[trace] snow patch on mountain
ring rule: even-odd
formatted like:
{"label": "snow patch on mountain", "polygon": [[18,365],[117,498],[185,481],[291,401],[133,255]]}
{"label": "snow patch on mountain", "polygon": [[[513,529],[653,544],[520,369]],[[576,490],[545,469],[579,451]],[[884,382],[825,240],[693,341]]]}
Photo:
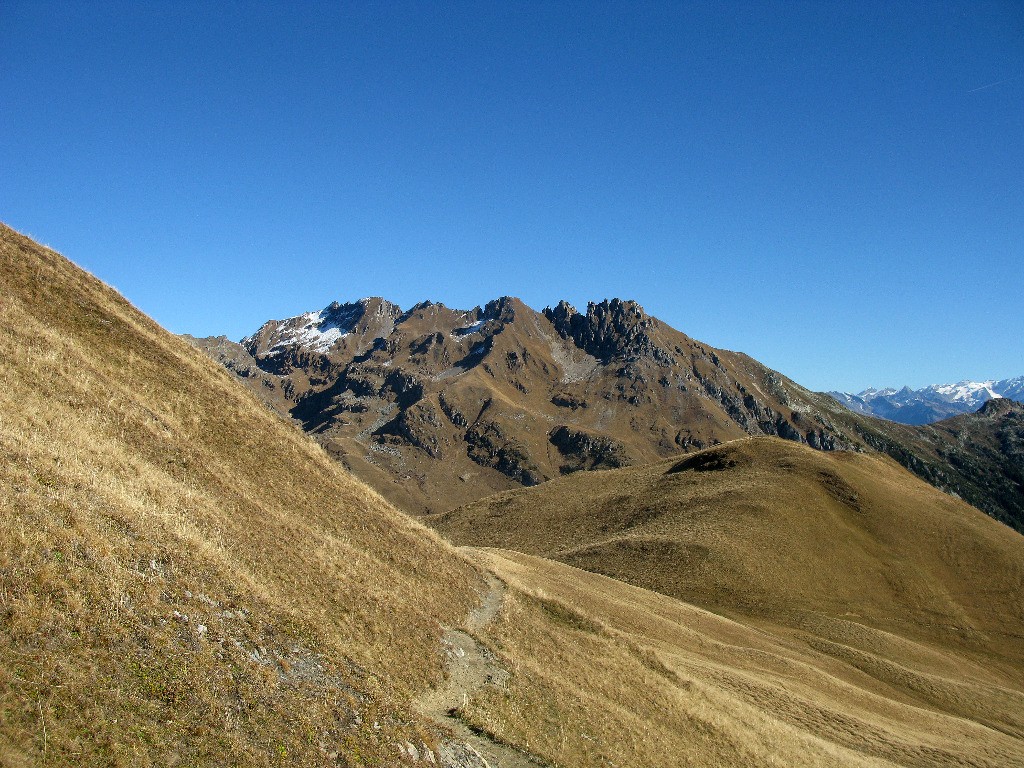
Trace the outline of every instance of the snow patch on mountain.
{"label": "snow patch on mountain", "polygon": [[963,402],[968,405],[981,407],[979,406],[988,400],[1003,396],[994,390],[998,383],[994,379],[983,382],[962,381],[955,384],[939,385],[924,388],[922,391],[930,391],[938,395],[948,398],[950,402]]}
{"label": "snow patch on mountain", "polygon": [[462,337],[481,331],[488,319],[484,318],[477,321],[468,326],[454,329],[451,334],[454,337]]}
{"label": "snow patch on mountain", "polygon": [[321,353],[325,353],[339,340],[347,336],[351,330],[347,328],[343,329],[336,319],[324,317],[324,310],[304,314],[301,319],[305,321],[302,325],[283,334],[272,349],[296,345]]}
{"label": "snow patch on mountain", "polygon": [[329,313],[325,310],[310,312],[293,319],[280,329],[280,335],[269,352],[292,346],[297,346],[323,354],[329,351],[332,346],[351,332],[351,323],[357,315],[356,311]]}
{"label": "snow patch on mountain", "polygon": [[323,309],[306,313],[280,321],[271,321],[265,325],[255,334],[242,340],[243,346],[254,344],[261,334],[265,334],[269,331],[269,335],[264,337],[267,345],[261,355],[265,357],[273,357],[283,354],[286,349],[297,347],[325,355],[340,340],[348,336],[364,312],[362,305],[339,305],[335,303]]}

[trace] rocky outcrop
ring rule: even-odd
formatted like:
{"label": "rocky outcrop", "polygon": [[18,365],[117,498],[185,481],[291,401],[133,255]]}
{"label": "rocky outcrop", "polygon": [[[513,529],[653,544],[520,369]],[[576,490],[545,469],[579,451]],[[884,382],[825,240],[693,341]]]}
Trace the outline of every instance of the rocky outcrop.
{"label": "rocky outcrop", "polygon": [[481,422],[468,429],[465,435],[469,457],[479,465],[493,468],[520,484],[527,486],[537,485],[547,479],[540,471],[531,457],[528,449],[519,441],[505,432],[501,426],[492,422]]}
{"label": "rocky outcrop", "polygon": [[290,370],[320,363],[317,358],[326,355],[339,345],[358,354],[371,347],[375,341],[389,335],[401,313],[400,308],[380,298],[368,298],[352,303],[341,304],[335,301],[321,310],[282,320],[270,320],[252,335],[242,340],[242,347],[265,367]]}
{"label": "rocky outcrop", "polygon": [[563,338],[571,339],[576,346],[605,363],[615,360],[628,360],[643,357],[654,359],[666,365],[671,365],[674,361],[671,355],[656,344],[648,333],[658,323],[655,319],[648,316],[636,302],[614,299],[596,303],[589,303],[586,314],[581,314],[571,305],[564,301],[559,302],[554,308],[545,308],[544,315]]}
{"label": "rocky outcrop", "polygon": [[609,469],[627,466],[631,463],[624,444],[605,436],[596,436],[577,429],[573,429],[566,425],[560,425],[551,431],[549,440],[558,450],[564,460],[558,469],[564,474],[582,470]]}
{"label": "rocky outcrop", "polygon": [[373,432],[378,436],[391,436],[399,439],[406,444],[421,450],[431,458],[440,460],[444,459],[443,447],[450,444],[441,429],[441,414],[428,402],[418,402],[411,406],[398,411],[398,416]]}
{"label": "rocky outcrop", "polygon": [[777,436],[821,450],[880,450],[926,480],[1024,530],[1024,484],[1020,479],[1020,440],[1008,401],[991,401],[969,426],[911,428],[854,415],[830,398],[810,392],[745,355],[713,349],[648,316],[636,302],[614,299],[588,304],[585,314],[563,301],[538,313],[511,296],[465,311],[426,301],[405,311],[379,298],[336,304],[286,320],[268,322],[240,345],[223,339],[194,340],[283,415],[295,419],[354,472],[410,512],[436,512],[518,485],[531,485],[567,472],[608,468],[649,461],[751,435]]}

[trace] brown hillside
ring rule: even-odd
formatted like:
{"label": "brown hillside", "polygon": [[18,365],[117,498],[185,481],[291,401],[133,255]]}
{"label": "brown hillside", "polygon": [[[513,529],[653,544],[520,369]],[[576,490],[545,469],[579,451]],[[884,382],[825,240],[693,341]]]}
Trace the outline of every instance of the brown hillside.
{"label": "brown hillside", "polygon": [[964,414],[923,426],[909,426],[880,419],[859,417],[838,406],[831,409],[832,420],[844,431],[855,436],[870,448],[887,454],[926,481],[947,492],[957,495],[996,519],[1024,533],[1024,404],[1003,398],[989,400],[975,413]]}
{"label": "brown hillside", "polygon": [[480,553],[483,562],[519,591],[486,635],[496,652],[520,660],[508,691],[491,689],[466,705],[466,719],[498,735],[526,733],[539,752],[554,755],[558,764],[682,766],[754,765],[817,766],[1018,766],[1024,761],[1024,684],[1019,663],[1011,666],[902,633],[876,629],[855,614],[836,618],[808,610],[796,627],[765,621],[735,621],[671,598],[548,560],[507,551],[489,550]]}
{"label": "brown hillside", "polygon": [[824,453],[785,440],[762,438],[741,440],[650,466],[572,475],[535,488],[503,493],[428,520],[456,543],[506,548],[550,558],[669,595],[723,613],[799,625],[808,614],[855,620],[876,628],[1001,658],[1019,672],[1024,658],[1024,537],[917,479],[885,457],[844,452]]}
{"label": "brown hillside", "polygon": [[320,448],[247,395],[227,373],[144,317],[108,288],[62,258],[6,228],[0,228],[0,659],[0,763],[7,765],[325,764],[329,752],[391,758],[396,740],[429,738],[403,705],[410,694],[442,676],[439,623],[460,624],[482,583],[472,567],[440,541],[342,471]]}
{"label": "brown hillside", "polygon": [[[112,291],[59,256],[0,226],[0,699],[0,766],[96,765],[387,766],[435,764],[448,768],[751,766],[1006,766],[1024,764],[1024,704],[1017,661],[977,643],[961,648],[807,610],[799,627],[758,619],[733,620],[652,592],[555,563],[512,553],[471,552],[499,581],[346,474],[301,432],[276,416],[220,368],[146,319]],[[956,546],[975,546],[979,563],[1000,557],[999,548],[981,534]]]}

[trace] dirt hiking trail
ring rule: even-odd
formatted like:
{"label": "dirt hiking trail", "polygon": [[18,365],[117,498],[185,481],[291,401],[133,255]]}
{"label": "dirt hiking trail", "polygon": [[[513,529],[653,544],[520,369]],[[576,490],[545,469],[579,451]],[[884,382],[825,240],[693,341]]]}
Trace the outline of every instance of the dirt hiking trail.
{"label": "dirt hiking trail", "polygon": [[548,764],[533,756],[501,743],[471,729],[459,718],[458,709],[466,705],[475,692],[486,685],[505,686],[510,674],[499,663],[494,654],[473,637],[499,613],[504,601],[507,587],[500,579],[488,573],[486,577],[488,588],[480,606],[471,611],[466,620],[466,630],[446,629],[442,641],[446,658],[447,678],[438,688],[426,691],[413,702],[417,710],[452,733],[456,739],[442,743],[440,753],[442,768],[547,768]]}

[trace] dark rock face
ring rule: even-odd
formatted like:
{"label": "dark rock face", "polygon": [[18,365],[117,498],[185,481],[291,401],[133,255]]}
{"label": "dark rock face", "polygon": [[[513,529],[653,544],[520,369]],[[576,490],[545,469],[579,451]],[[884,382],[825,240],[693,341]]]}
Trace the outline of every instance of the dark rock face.
{"label": "dark rock face", "polygon": [[1002,418],[1007,417],[1015,421],[1019,419],[1024,413],[1024,403],[1019,402],[1008,398],[995,398],[985,402],[978,411],[978,414],[991,418]]}
{"label": "dark rock face", "polygon": [[700,472],[716,472],[725,471],[738,465],[737,461],[726,452],[717,449],[705,452],[686,458],[674,465],[668,470],[667,474],[672,474],[689,471]]}
{"label": "dark rock face", "polygon": [[397,417],[375,431],[375,435],[388,435],[398,438],[403,442],[421,450],[432,458],[443,459],[442,445],[446,442],[439,428],[441,424],[438,412],[428,403],[417,403],[400,411]]}
{"label": "dark rock face", "polygon": [[656,325],[657,321],[647,316],[637,302],[613,299],[589,304],[585,315],[579,313],[567,302],[561,301],[554,309],[546,308],[543,313],[563,338],[571,339],[580,349],[605,362],[617,359],[627,360],[640,357],[650,357],[668,364],[673,362],[671,355],[657,346],[647,332]]}
{"label": "dark rock face", "polygon": [[551,431],[549,439],[566,461],[560,467],[560,471],[564,474],[577,471],[616,468],[630,465],[625,447],[619,442],[607,437],[590,435],[580,430],[576,430],[562,424]]}
{"label": "dark rock face", "polygon": [[439,393],[438,399],[441,410],[454,426],[461,428],[468,427],[468,421],[458,405],[449,398],[444,391]]}
{"label": "dark rock face", "polygon": [[571,393],[556,393],[551,397],[551,401],[554,405],[574,410],[588,407],[587,401],[583,398]]}
{"label": "dark rock face", "polygon": [[503,297],[466,312],[426,301],[406,311],[379,298],[337,304],[284,320],[267,322],[241,345],[222,338],[192,340],[283,416],[296,420],[352,471],[411,512],[437,512],[519,484],[531,485],[566,472],[611,468],[650,461],[752,435],[773,435],[824,450],[880,450],[929,482],[1024,530],[1024,474],[1021,470],[1024,436],[1017,407],[1007,400],[991,400],[979,413],[916,429],[853,414],[828,397],[810,392],[743,354],[709,348],[647,315],[636,302],[615,299],[589,304],[584,314],[563,301],[539,314],[515,298]]}
{"label": "dark rock face", "polygon": [[492,467],[513,480],[527,486],[537,485],[547,479],[532,461],[526,448],[518,441],[506,434],[500,426],[491,422],[481,422],[466,431],[465,439],[469,447],[468,454],[471,459],[482,466]]}
{"label": "dark rock face", "polygon": [[525,308],[516,298],[505,296],[487,303],[482,313],[482,318],[494,320],[501,324],[507,324],[515,321],[517,315],[517,311],[520,307]]}
{"label": "dark rock face", "polygon": [[930,426],[947,437],[946,443],[938,452],[962,477],[973,482],[965,482],[958,478],[953,481],[953,490],[971,503],[999,519],[1024,532],[1024,404],[1004,398],[988,400],[977,413],[956,417]]}
{"label": "dark rock face", "polygon": [[377,394],[387,399],[389,395],[393,395],[394,400],[400,408],[407,408],[421,400],[424,394],[424,385],[415,375],[400,370],[396,370],[388,374],[385,378],[382,386]]}

